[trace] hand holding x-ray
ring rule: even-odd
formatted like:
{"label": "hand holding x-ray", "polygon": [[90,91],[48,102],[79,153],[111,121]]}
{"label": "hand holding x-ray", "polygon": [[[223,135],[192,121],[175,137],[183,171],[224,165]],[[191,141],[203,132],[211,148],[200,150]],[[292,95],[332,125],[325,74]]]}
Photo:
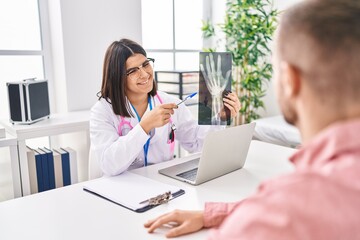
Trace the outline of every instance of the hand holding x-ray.
{"label": "hand holding x-ray", "polygon": [[231,69],[225,73],[222,72],[221,62],[221,55],[218,55],[217,60],[217,64],[215,65],[214,55],[211,52],[205,59],[206,70],[203,64],[200,64],[200,69],[203,75],[207,88],[210,93],[212,97],[212,125],[221,125],[220,112],[223,107],[222,94],[229,82],[230,81]]}

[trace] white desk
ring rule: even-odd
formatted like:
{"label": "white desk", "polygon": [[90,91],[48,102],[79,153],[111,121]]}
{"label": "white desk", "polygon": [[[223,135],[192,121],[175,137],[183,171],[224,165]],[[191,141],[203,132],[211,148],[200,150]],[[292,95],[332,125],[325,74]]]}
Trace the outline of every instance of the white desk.
{"label": "white desk", "polygon": [[[103,199],[88,193],[82,190],[82,183],[0,203],[0,239],[4,240],[11,239],[88,239],[164,239],[163,233],[168,230],[162,228],[149,236],[143,225],[146,221],[166,212],[176,209],[203,209],[205,201],[224,201],[229,202],[241,200],[254,192],[261,181],[283,173],[292,171],[293,167],[286,159],[293,153],[294,149],[257,141],[252,141],[246,164],[244,168],[195,187],[161,175],[157,173],[158,169],[187,159],[177,159],[173,161],[159,164],[132,171],[138,174],[174,185],[180,186],[186,193],[164,205],[159,206],[144,213],[136,213]],[[207,230],[203,230],[197,233],[185,236],[178,239],[202,239],[206,237]]]}
{"label": "white desk", "polygon": [[[28,139],[48,136],[52,136],[67,133],[83,131],[89,132],[89,119],[90,111],[79,111],[77,112],[71,112],[60,114],[52,114],[49,119],[47,119],[28,125],[16,125],[10,123],[9,120],[0,120],[0,121],[7,131],[9,133],[17,139],[18,158],[11,158],[12,166],[19,165],[20,167],[20,171],[13,168],[13,179],[21,179],[21,185],[14,182],[15,197],[30,195],[30,185],[26,149],[26,140]],[[89,136],[85,141],[88,149],[90,148]],[[85,159],[89,159],[87,155]]]}

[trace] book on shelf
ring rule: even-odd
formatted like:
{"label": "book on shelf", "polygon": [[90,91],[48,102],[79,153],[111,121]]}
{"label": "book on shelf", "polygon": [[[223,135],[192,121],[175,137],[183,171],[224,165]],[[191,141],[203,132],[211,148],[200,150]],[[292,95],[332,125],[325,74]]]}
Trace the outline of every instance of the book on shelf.
{"label": "book on shelf", "polygon": [[[47,153],[45,152],[40,148],[39,149],[38,147],[37,152],[40,153],[43,177],[43,181],[44,191],[48,190],[50,189],[49,176],[49,170],[48,172],[49,167],[48,166]],[[38,180],[39,182],[39,179]]]}
{"label": "book on shelf", "polygon": [[53,152],[49,149],[45,147],[40,149],[46,153],[46,158],[48,169],[48,175],[49,189],[55,189],[55,178],[54,167],[54,163]]}
{"label": "book on shelf", "polygon": [[76,151],[73,149],[68,147],[66,148],[55,149],[51,150],[45,147],[43,148],[33,149],[27,146],[27,156],[29,176],[30,186],[30,190],[31,194],[41,192],[52,189],[72,184],[78,182],[78,175],[77,160]]}
{"label": "book on shelf", "polygon": [[[38,181],[38,179],[42,179],[42,175],[41,156],[40,158],[38,157],[40,154],[29,147],[27,145],[27,152],[26,150],[28,164],[29,176],[30,186],[30,190],[31,194],[37,193],[42,190],[43,186],[38,186],[39,184],[41,185],[43,181]],[[34,156],[37,155],[36,157]]]}
{"label": "book on shelf", "polygon": [[70,166],[70,157],[69,153],[61,148],[57,149],[55,149],[53,150],[60,154],[61,158],[62,166],[62,172],[63,186],[67,186],[71,184]]}
{"label": "book on shelf", "polygon": [[53,151],[54,165],[55,182],[56,188],[62,187],[64,186],[63,183],[62,163],[61,154],[56,151]]}
{"label": "book on shelf", "polygon": [[79,183],[78,182],[78,175],[77,158],[76,151],[73,149],[69,147],[64,148],[62,149],[69,153],[70,161],[70,174],[71,184]]}
{"label": "book on shelf", "polygon": [[53,151],[57,151],[60,154],[62,163],[63,184],[65,186],[76,183],[78,183],[78,175],[77,160],[76,151],[69,147],[65,147],[67,148],[60,148]]}
{"label": "book on shelf", "polygon": [[29,147],[27,147],[27,154],[28,166],[29,174],[30,186],[30,190],[31,194],[41,192],[48,190],[46,186],[45,179],[44,174],[44,172],[48,172],[48,169],[44,169],[44,165],[43,161],[46,154],[43,152],[37,149],[36,150]]}

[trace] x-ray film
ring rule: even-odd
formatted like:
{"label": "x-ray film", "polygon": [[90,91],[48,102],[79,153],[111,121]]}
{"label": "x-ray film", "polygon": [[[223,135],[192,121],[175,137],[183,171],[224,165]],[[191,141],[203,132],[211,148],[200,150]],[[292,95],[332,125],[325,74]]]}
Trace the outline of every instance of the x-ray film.
{"label": "x-ray film", "polygon": [[232,75],[232,55],[228,52],[200,52],[199,67],[199,86],[198,121],[199,125],[230,125],[230,112],[228,108],[224,106],[223,99],[231,91]]}

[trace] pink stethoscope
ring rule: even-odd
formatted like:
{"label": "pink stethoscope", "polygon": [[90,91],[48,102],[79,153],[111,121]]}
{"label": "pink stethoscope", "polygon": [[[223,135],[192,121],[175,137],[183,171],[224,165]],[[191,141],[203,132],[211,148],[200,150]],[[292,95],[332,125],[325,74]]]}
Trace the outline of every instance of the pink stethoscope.
{"label": "pink stethoscope", "polygon": [[[123,116],[120,116],[121,120],[118,127],[118,132],[119,136],[125,136],[133,127],[130,122],[126,120]],[[167,142],[170,146],[170,151],[172,156],[174,155],[175,141],[175,132],[176,128],[174,124],[173,123],[172,118],[170,118],[169,125],[171,126],[170,129],[169,137],[167,141]],[[153,135],[147,140],[147,141],[144,146],[144,154],[145,158],[144,163],[146,167],[148,164],[147,158],[150,142],[151,139]],[[150,112],[152,109],[152,105],[151,98],[149,95],[148,99],[148,103],[150,108]],[[135,112],[139,122],[140,122],[141,119],[137,112],[135,108],[131,105],[134,111]],[[157,97],[161,105],[163,102],[158,94],[154,95]],[[124,133],[123,130],[128,130]],[[125,127],[128,126],[127,128]]]}

